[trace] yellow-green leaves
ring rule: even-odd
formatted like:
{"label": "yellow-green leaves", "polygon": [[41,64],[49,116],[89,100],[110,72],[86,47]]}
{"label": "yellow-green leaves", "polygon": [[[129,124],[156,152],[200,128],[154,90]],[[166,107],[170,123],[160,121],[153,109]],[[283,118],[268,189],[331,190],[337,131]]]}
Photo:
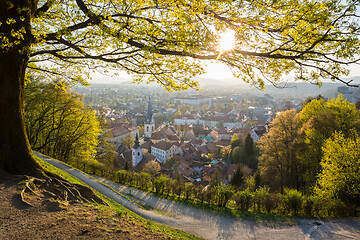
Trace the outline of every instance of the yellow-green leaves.
{"label": "yellow-green leaves", "polygon": [[315,188],[315,193],[322,198],[329,199],[336,199],[341,201],[348,205],[357,206],[358,207],[360,203],[360,137],[354,132],[350,137],[346,137],[340,132],[336,132],[331,138],[326,141],[323,148],[324,154],[321,162],[322,170],[318,177],[318,184]]}
{"label": "yellow-green leaves", "polygon": [[[198,86],[192,79],[203,72],[200,64],[188,59],[214,59],[219,55],[218,42],[220,33],[231,29],[236,32],[236,48],[221,56],[220,61],[228,65],[235,76],[260,88],[264,88],[266,80],[278,84],[284,76],[291,74],[295,75],[296,80],[314,82],[320,85],[323,78],[339,80],[348,74],[346,67],[349,62],[357,62],[360,43],[358,36],[360,30],[357,17],[355,17],[356,7],[354,1],[344,6],[341,1],[329,0],[281,0],[241,1],[219,0],[206,1],[172,0],[157,1],[147,0],[53,0],[45,12],[31,19],[32,35],[32,48],[31,61],[37,64],[37,69],[41,69],[51,61],[52,66],[59,64],[58,68],[66,70],[69,74],[60,73],[65,77],[73,74],[84,77],[90,69],[105,68],[114,68],[125,71],[134,76],[134,81],[158,82],[167,90],[180,90]],[[16,30],[11,34],[16,38],[12,39],[5,35],[1,35],[1,47],[11,47],[22,39],[21,31]],[[14,19],[8,18],[6,24],[15,24]],[[47,1],[39,1],[38,7],[44,6]]]}

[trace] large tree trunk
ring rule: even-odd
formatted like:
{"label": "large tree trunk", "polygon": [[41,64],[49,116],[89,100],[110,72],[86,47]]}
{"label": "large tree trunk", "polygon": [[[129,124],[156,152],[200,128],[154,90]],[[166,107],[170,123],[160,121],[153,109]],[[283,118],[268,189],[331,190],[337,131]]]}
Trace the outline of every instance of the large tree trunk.
{"label": "large tree trunk", "polygon": [[[26,134],[24,116],[24,85],[25,71],[28,61],[28,56],[31,42],[30,21],[31,7],[33,3],[31,0],[11,0],[0,3],[0,24],[1,22],[0,33],[0,169],[10,173],[27,174],[35,174],[39,166],[34,160]],[[15,32],[22,28],[26,30],[21,39],[10,33]],[[9,43],[15,43],[14,45],[5,44],[1,39],[1,35],[9,39]],[[11,24],[6,23],[10,18],[16,21]],[[15,40],[19,40],[16,45]]]}

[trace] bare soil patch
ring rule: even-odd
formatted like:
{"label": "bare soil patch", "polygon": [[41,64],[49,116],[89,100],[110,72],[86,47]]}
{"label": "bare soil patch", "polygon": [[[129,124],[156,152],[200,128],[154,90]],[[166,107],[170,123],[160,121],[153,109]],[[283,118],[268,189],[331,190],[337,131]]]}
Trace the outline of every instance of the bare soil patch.
{"label": "bare soil patch", "polygon": [[[55,199],[46,188],[38,188],[45,182],[34,184],[27,181],[16,179],[0,180],[0,239],[165,239],[177,238],[172,236],[168,236],[160,230],[154,230],[147,221],[141,221],[129,215],[125,212],[116,212],[110,208],[101,204],[93,203],[85,203],[78,201],[70,201],[67,196],[60,199]],[[27,186],[32,190],[23,191]]]}

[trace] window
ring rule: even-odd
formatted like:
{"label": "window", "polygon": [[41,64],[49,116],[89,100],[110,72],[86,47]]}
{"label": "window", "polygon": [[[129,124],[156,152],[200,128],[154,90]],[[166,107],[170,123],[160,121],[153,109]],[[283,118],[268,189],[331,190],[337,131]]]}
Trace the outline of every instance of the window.
{"label": "window", "polygon": [[147,133],[149,131],[149,127],[147,125]]}
{"label": "window", "polygon": [[138,156],[140,156],[140,152],[138,152]]}

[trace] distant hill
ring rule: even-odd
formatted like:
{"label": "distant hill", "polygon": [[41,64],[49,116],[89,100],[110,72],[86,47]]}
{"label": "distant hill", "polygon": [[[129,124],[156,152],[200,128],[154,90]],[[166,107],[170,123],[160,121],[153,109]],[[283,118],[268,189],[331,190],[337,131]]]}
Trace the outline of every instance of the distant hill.
{"label": "distant hill", "polygon": [[[243,82],[239,79],[224,79],[220,80],[212,79],[205,79],[201,78],[203,79],[198,79],[202,88],[206,90],[225,89],[237,90],[241,93],[246,92],[244,93],[258,94],[262,95],[266,93],[275,96],[284,96],[300,98],[305,98],[311,96],[316,96],[320,94],[326,97],[335,97],[337,92],[337,88],[341,86],[347,86],[343,83],[337,82],[324,82],[321,87],[315,85],[310,83],[300,82],[295,82],[291,81],[280,83],[278,87],[276,87],[270,84],[265,84],[265,91],[263,91],[251,86],[248,84]],[[352,78],[354,84],[360,84],[360,77],[357,76]]]}
{"label": "distant hill", "polygon": [[[316,96],[320,94],[326,97],[336,97],[337,88],[341,86],[345,86],[345,84],[338,82],[327,82],[325,81],[321,87],[319,87],[310,83],[296,82],[291,81],[291,79],[284,79],[288,82],[281,82],[278,87],[268,84],[265,85],[265,92],[254,87],[249,84],[245,83],[240,79],[232,78],[221,79],[207,78],[198,78],[195,80],[199,81],[201,88],[205,90],[217,90],[219,89],[232,91],[230,92],[238,91],[238,93],[248,93],[258,95],[256,94],[262,95],[266,93],[274,96],[278,96],[300,98],[305,98],[311,96]],[[89,82],[93,85],[121,86],[124,88],[131,88],[135,87],[146,88],[150,87],[153,88],[160,88],[158,84],[152,83],[147,85],[146,83],[137,84],[133,84],[130,78],[115,78],[106,77],[98,79]],[[360,84],[360,75],[352,78],[354,84]],[[344,80],[351,80],[349,78]]]}

